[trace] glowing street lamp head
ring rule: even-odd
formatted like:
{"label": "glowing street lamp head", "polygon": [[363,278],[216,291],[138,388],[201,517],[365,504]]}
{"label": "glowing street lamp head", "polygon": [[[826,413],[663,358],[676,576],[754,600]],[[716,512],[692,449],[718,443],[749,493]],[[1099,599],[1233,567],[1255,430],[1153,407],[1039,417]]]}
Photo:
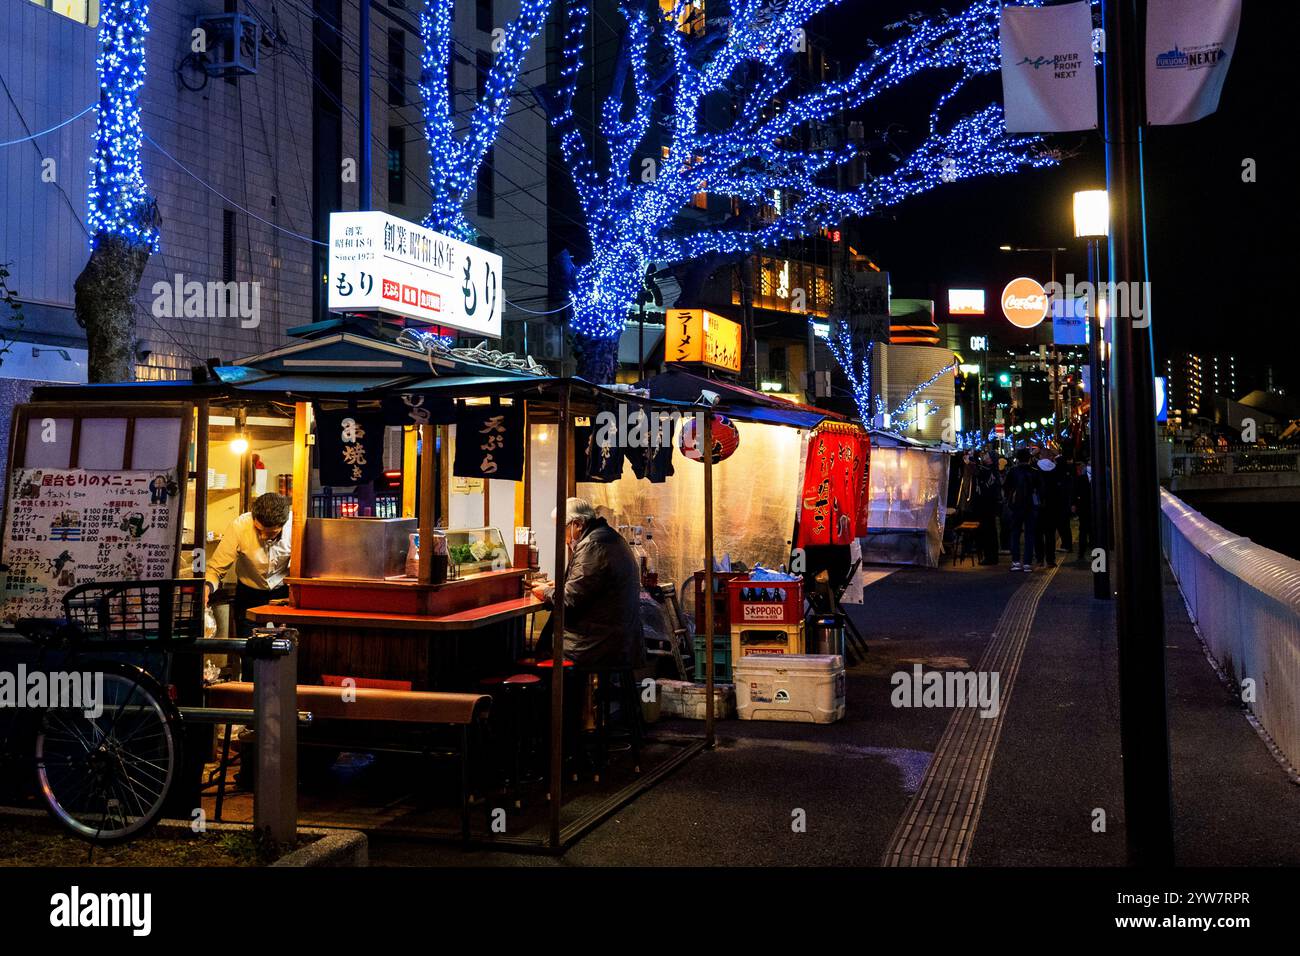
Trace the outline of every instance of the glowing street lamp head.
{"label": "glowing street lamp head", "polygon": [[1075,234],[1076,238],[1105,238],[1109,232],[1109,204],[1106,190],[1086,190],[1073,193],[1073,207]]}

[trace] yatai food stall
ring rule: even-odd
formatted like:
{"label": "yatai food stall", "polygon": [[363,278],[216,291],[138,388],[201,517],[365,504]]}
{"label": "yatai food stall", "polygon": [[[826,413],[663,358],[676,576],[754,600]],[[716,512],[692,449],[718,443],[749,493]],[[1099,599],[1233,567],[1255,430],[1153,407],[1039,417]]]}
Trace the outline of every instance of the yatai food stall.
{"label": "yatai food stall", "polygon": [[[544,607],[524,584],[548,572],[562,591],[565,577],[564,500],[576,491],[574,427],[579,416],[593,417],[606,402],[690,414],[712,387],[694,381],[677,397],[612,392],[579,380],[554,379],[533,363],[483,348],[456,349],[432,332],[384,320],[349,315],[292,330],[291,344],[226,365],[216,362],[194,368],[189,381],[39,387],[30,406],[19,409],[14,441],[26,451],[40,444],[35,428],[47,419],[69,423],[65,457],[42,467],[167,470],[161,488],[174,512],[166,566],[142,568],[144,576],[200,576],[226,527],[263,489],[283,492],[292,502],[289,598],[252,608],[257,623],[291,626],[298,632],[298,699],[328,710],[333,704],[324,686],[343,683],[379,719],[399,719],[411,702],[477,694],[476,678],[519,659],[526,623]],[[564,822],[561,721],[565,681],[550,681],[549,810],[545,846],[561,848],[713,739],[712,696],[703,739],[681,747],[615,794]],[[707,578],[712,579],[712,458],[704,455],[703,548]],[[97,437],[116,435],[120,422],[127,439],[118,457],[87,459]],[[69,580],[121,576],[121,569],[84,565]],[[699,444],[711,449],[713,415],[700,415]],[[182,423],[157,441],[152,419],[162,416]],[[553,641],[552,674],[562,671],[563,641]],[[198,674],[180,690],[182,704],[201,687]],[[564,633],[562,601],[551,611],[555,633]],[[344,269],[331,267],[331,298]],[[462,779],[462,833],[468,830]],[[709,657],[705,682],[713,686],[713,660]],[[12,456],[13,468],[32,464]],[[810,424],[823,415],[808,408]],[[706,613],[706,640],[714,619]]]}

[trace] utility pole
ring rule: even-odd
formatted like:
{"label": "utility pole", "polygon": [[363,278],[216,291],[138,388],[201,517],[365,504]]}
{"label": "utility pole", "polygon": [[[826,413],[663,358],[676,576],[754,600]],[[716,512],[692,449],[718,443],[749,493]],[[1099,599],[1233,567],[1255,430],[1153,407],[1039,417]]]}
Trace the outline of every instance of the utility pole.
{"label": "utility pole", "polygon": [[[1112,338],[1111,376],[1114,425],[1111,467],[1114,509],[1121,737],[1129,863],[1136,866],[1167,867],[1174,863],[1164,652],[1165,632],[1155,437],[1154,374],[1150,325],[1151,303],[1147,301],[1140,327],[1132,315],[1120,315],[1113,302],[1109,321]],[[1104,51],[1103,56],[1104,120],[1107,186],[1114,218],[1109,248],[1109,278],[1113,284],[1127,284],[1131,306],[1135,291],[1145,292],[1147,280],[1142,162],[1142,138],[1144,90],[1143,41],[1137,0],[1103,0]]]}

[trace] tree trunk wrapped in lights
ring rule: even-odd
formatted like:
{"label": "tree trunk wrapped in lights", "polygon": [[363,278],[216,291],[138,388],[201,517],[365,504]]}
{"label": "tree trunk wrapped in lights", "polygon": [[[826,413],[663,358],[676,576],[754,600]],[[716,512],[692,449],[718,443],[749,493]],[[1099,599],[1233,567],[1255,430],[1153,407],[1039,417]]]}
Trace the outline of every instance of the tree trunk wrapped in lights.
{"label": "tree trunk wrapped in lights", "polygon": [[89,382],[129,381],[134,375],[135,362],[133,304],[147,261],[159,244],[157,209],[144,184],[140,157],[143,135],[140,124],[139,96],[145,79],[145,38],[148,32],[148,4],[142,0],[104,0],[99,27],[97,66],[100,88],[94,153],[92,159],[88,203],[92,250],[89,261],[75,282],[75,316],[87,332]]}
{"label": "tree trunk wrapped in lights", "polygon": [[[979,0],[956,14],[915,15],[890,27],[892,39],[883,46],[868,42],[872,54],[843,79],[794,90],[793,59],[802,46],[806,22],[838,0],[731,0],[729,22],[710,22],[700,31],[690,4],[680,0],[672,12],[656,18],[632,2],[620,8],[626,23],[610,89],[599,114],[597,150],[579,128],[573,108],[590,12],[589,0],[566,0],[560,84],[545,97],[547,110],[576,190],[589,241],[585,259],[572,271],[573,317],[581,374],[599,381],[612,380],[617,342],[632,309],[648,263],[681,263],[712,255],[745,255],[784,240],[810,235],[845,218],[870,215],[949,182],[1052,165],[1057,161],[1037,137],[1007,134],[1000,108],[993,104],[945,125],[940,113],[972,78],[995,73],[999,66],[998,27],[1001,0]],[[808,134],[834,116],[858,108],[910,78],[937,70],[955,76],[930,113],[927,135],[906,154],[888,137],[871,144],[799,145],[816,141]],[[725,226],[683,225],[680,215],[702,191],[756,212],[731,219]],[[879,168],[878,146],[892,161],[848,189],[826,185],[840,168],[865,155]],[[701,122],[710,99],[727,96],[733,105],[731,124],[721,128]],[[645,141],[652,128],[665,131],[663,156]],[[671,103],[671,112],[656,123],[656,103]],[[584,364],[587,355],[600,359],[599,367]]]}

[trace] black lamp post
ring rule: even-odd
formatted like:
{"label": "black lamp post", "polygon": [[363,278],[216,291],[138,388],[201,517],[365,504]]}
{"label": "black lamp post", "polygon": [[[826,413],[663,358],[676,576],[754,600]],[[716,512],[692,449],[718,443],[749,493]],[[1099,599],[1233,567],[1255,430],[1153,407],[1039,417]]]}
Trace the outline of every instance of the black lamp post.
{"label": "black lamp post", "polygon": [[[1141,324],[1131,315],[1110,314],[1111,353],[1110,358],[1111,398],[1114,408],[1111,464],[1115,546],[1121,738],[1126,816],[1125,824],[1130,864],[1168,868],[1174,860],[1165,664],[1165,627],[1154,420],[1155,416],[1150,305],[1148,301]],[[1143,92],[1142,25],[1137,0],[1102,0],[1106,48],[1103,58],[1104,132],[1108,193],[1114,218],[1109,244],[1109,280],[1131,289],[1147,289],[1145,217],[1142,175]]]}

